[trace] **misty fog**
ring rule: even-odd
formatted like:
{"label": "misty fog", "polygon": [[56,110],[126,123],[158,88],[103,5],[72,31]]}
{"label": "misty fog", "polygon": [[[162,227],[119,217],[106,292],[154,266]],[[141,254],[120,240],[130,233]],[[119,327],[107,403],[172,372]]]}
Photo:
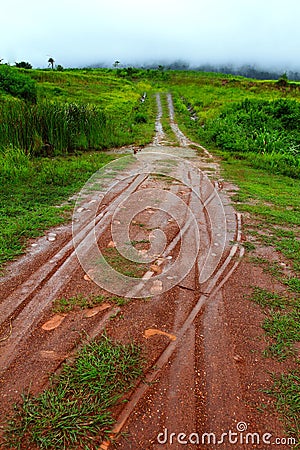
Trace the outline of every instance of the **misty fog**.
{"label": "misty fog", "polygon": [[213,0],[209,2],[202,0],[154,0],[146,3],[139,0],[116,0],[112,2],[93,0],[80,1],[76,0],[53,0],[50,4],[34,0],[17,0],[5,4],[5,11],[1,14],[0,43],[0,57],[5,62],[13,64],[17,61],[29,61],[34,67],[47,67],[47,62],[50,56],[54,58],[56,63],[68,67],[79,67],[93,65],[100,63],[111,66],[116,59],[125,65],[144,64],[154,62],[170,63],[176,60],[183,60],[193,66],[199,66],[205,64],[232,64],[236,65],[251,64],[270,69],[291,70],[300,70],[300,63],[298,53],[300,42],[300,29],[298,25],[300,9],[300,3],[295,0],[278,1],[272,0],[244,2],[240,0]]}

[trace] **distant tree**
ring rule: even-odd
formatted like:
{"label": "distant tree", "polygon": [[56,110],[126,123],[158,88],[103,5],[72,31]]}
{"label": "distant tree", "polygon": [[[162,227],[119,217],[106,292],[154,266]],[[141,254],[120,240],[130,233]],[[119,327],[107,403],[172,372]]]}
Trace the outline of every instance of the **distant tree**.
{"label": "distant tree", "polygon": [[120,64],[120,61],[116,60],[113,65],[115,68],[118,68]]}
{"label": "distant tree", "polygon": [[48,67],[50,67],[51,65],[52,71],[54,69],[54,65],[55,61],[51,56],[48,60]]}
{"label": "distant tree", "polygon": [[56,70],[59,71],[63,71],[64,70],[63,66],[59,64],[58,66],[57,64]]}
{"label": "distant tree", "polygon": [[164,71],[164,66],[162,65],[158,65],[158,70],[162,72]]}
{"label": "distant tree", "polygon": [[15,64],[15,66],[19,68],[30,69],[32,69],[32,65],[28,62],[22,61],[18,63],[17,61]]}
{"label": "distant tree", "polygon": [[0,59],[0,64],[2,64],[3,58]]}
{"label": "distant tree", "polygon": [[189,64],[183,61],[179,60],[177,61],[172,62],[174,63],[170,63],[167,67],[168,70],[188,70],[189,68]]}

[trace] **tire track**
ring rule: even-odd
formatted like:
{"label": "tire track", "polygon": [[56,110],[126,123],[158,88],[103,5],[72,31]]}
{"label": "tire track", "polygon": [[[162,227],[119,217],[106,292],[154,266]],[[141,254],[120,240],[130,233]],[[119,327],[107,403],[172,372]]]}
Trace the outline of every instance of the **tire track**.
{"label": "tire track", "polygon": [[[23,337],[25,336],[46,307],[50,304],[63,285],[67,283],[72,277],[79,264],[71,239],[61,250],[41,267],[28,279],[20,286],[0,304],[0,311],[1,327],[4,328],[5,322],[10,322],[12,329],[9,338],[4,341],[1,346],[0,365],[0,370],[5,370],[17,356],[18,348]],[[127,187],[117,194],[115,199],[97,216],[96,225],[87,218],[87,224],[77,237],[80,242],[88,247],[88,242],[95,231],[102,235],[110,224],[111,218],[118,204],[122,202],[124,198],[136,190],[147,178],[147,174],[141,174],[136,177],[129,183]]]}
{"label": "tire track", "polygon": [[[176,335],[176,340],[169,343],[161,353],[146,374],[145,379],[137,385],[128,402],[119,415],[114,426],[109,440],[102,443],[100,450],[107,450],[110,446],[111,441],[116,440],[130,420],[134,421],[133,414],[146,396],[151,386],[155,384],[157,392],[157,384],[162,385],[161,390],[167,403],[164,407],[173,412],[171,423],[167,419],[165,426],[172,425],[172,431],[179,429],[184,430],[184,419],[178,409],[178,405],[184,397],[184,403],[189,403],[189,408],[196,409],[195,402],[186,400],[189,389],[185,389],[185,394],[183,398],[178,382],[186,377],[185,367],[192,367],[196,342],[195,331],[195,321],[200,316],[207,305],[214,302],[223,286],[228,280],[237,267],[244,254],[244,249],[241,245],[242,231],[242,216],[238,213],[233,215],[233,209],[228,205],[220,204],[220,198],[217,193],[218,183],[214,186],[206,183],[190,171],[186,176],[193,185],[193,190],[189,196],[189,206],[195,211],[203,242],[194,270],[194,280],[189,297],[199,289],[200,294],[196,303],[182,322],[185,313],[179,309],[175,313],[175,320],[172,333]],[[185,147],[191,144],[181,131],[175,121],[172,97],[167,94],[171,127],[181,146]],[[180,239],[179,232],[168,247],[166,253],[170,254]],[[196,211],[197,198],[201,198],[203,202],[203,209]],[[217,268],[212,270],[213,262],[216,257],[220,257],[221,261]],[[164,378],[160,379],[168,365],[168,383],[164,383]],[[194,386],[194,378],[187,380],[186,385]],[[226,225],[224,229],[222,209],[226,217]],[[153,443],[153,437],[148,436],[149,442]],[[209,364],[210,357],[208,354],[206,364]],[[128,448],[126,442],[125,447],[121,444],[121,448]],[[214,217],[214,223],[211,222],[210,217]],[[184,229],[188,227],[190,223],[186,223]],[[230,247],[230,241],[236,242]],[[154,444],[148,448],[157,448]],[[189,349],[189,357],[186,353],[187,348]],[[212,157],[204,148],[206,154]]]}
{"label": "tire track", "polygon": [[[144,380],[140,382],[136,389],[132,394],[128,402],[118,417],[115,425],[110,436],[112,440],[116,439],[122,430],[140,401],[146,394],[151,385],[157,381],[162,371],[170,360],[175,351],[182,342],[183,338],[192,327],[195,320],[207,303],[213,300],[222,287],[230,277],[235,270],[239,263],[240,259],[244,254],[244,248],[240,246],[241,236],[241,215],[237,213],[236,243],[232,248],[229,254],[207,285],[207,293],[201,294],[196,304],[181,327],[176,334],[176,340],[169,343],[165,349],[160,355],[151,368],[145,376]],[[110,441],[105,441],[99,448],[105,450],[110,446]]]}

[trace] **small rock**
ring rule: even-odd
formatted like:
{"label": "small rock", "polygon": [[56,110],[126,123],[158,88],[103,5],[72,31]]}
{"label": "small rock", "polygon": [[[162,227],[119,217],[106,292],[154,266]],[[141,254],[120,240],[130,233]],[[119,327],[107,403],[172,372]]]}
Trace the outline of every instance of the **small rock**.
{"label": "small rock", "polygon": [[84,317],[89,318],[93,317],[99,313],[99,312],[109,308],[111,307],[111,304],[107,303],[103,303],[103,304],[87,310],[86,311],[84,315]]}
{"label": "small rock", "polygon": [[59,357],[59,356],[55,351],[51,350],[42,350],[40,351],[40,355],[42,358],[49,359],[58,359]]}
{"label": "small rock", "polygon": [[84,280],[88,281],[92,281],[88,274],[85,274],[84,276]]}
{"label": "small rock", "polygon": [[144,333],[144,337],[147,339],[152,336],[157,335],[162,335],[167,336],[170,340],[174,341],[177,339],[175,335],[165,332],[161,330],[155,329],[146,329]]}
{"label": "small rock", "polygon": [[162,273],[162,269],[161,267],[154,264],[150,266],[150,270],[155,273],[157,274],[161,274]]}
{"label": "small rock", "polygon": [[43,325],[42,324],[42,329],[48,331],[50,331],[56,328],[62,323],[66,316],[67,315],[62,315],[59,314],[55,315]]}

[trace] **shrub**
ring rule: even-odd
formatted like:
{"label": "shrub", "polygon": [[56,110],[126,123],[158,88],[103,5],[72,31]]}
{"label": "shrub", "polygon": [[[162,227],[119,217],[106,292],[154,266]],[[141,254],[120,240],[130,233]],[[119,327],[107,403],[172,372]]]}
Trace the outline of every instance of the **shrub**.
{"label": "shrub", "polygon": [[242,102],[237,104],[233,104],[225,109],[218,117],[207,121],[204,130],[200,129],[199,134],[204,135],[210,141],[214,143],[223,150],[233,152],[236,154],[241,152],[264,155],[268,155],[268,157],[260,158],[252,158],[253,163],[257,164],[257,161],[265,167],[267,167],[279,173],[290,174],[295,177],[299,177],[300,157],[300,104],[294,100],[281,99],[274,101],[252,100],[247,99]]}
{"label": "shrub", "polygon": [[19,62],[20,63],[16,62],[15,65],[17,68],[29,69],[32,69],[32,65],[28,62],[23,61]]}
{"label": "shrub", "polygon": [[147,123],[148,119],[147,115],[146,114],[141,112],[137,112],[134,119],[135,123]]}
{"label": "shrub", "polygon": [[20,73],[17,68],[13,68],[7,65],[0,65],[0,88],[6,92],[16,97],[21,98],[32,103],[36,103],[37,97],[37,92],[36,83],[27,75]]}

